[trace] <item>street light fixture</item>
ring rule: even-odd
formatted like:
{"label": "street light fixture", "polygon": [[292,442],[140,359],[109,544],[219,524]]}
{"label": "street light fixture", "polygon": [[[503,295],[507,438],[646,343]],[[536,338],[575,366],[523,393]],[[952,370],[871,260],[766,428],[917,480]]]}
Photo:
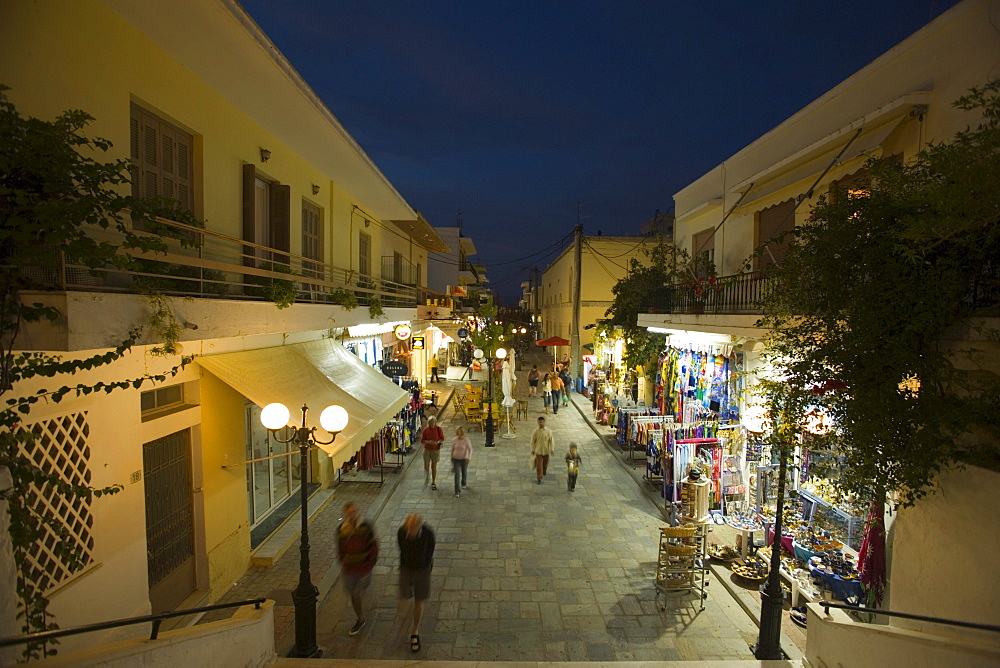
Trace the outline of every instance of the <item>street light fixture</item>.
{"label": "street light fixture", "polygon": [[[485,441],[485,447],[495,447],[494,436],[494,429],[492,408],[493,402],[493,368],[495,359],[505,359],[507,356],[507,350],[503,348],[498,348],[487,359],[487,394],[488,396],[485,429],[486,440]],[[478,360],[482,360],[485,356],[484,350],[477,348],[474,352],[474,357]]]}
{"label": "street light fixture", "polygon": [[279,438],[276,431],[290,425],[290,410],[281,403],[273,403],[264,407],[261,413],[261,422],[271,433],[272,437],[280,443],[293,443],[300,448],[301,527],[300,554],[300,575],[298,585],[292,594],[295,612],[295,646],[291,656],[298,658],[318,658],[322,653],[316,643],[316,605],[319,591],[311,581],[310,572],[308,522],[308,451],[313,444],[326,445],[334,442],[337,436],[347,425],[349,418],[347,411],[341,406],[333,405],[324,409],[320,416],[320,425],[333,436],[329,441],[316,440],[314,433],[317,427],[307,427],[308,406],[302,405],[301,427],[294,427],[293,435],[287,439]]}

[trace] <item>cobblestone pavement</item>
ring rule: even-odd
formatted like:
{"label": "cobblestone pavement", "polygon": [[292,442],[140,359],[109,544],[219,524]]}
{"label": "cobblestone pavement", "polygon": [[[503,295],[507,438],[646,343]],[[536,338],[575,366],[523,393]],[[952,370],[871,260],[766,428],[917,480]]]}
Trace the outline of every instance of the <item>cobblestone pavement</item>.
{"label": "cobblestone pavement", "polygon": [[[410,456],[404,471],[372,499],[353,498],[375,527],[383,550],[365,601],[368,625],[357,637],[347,637],[355,618],[335,573],[333,536],[346,495],[338,488],[334,500],[312,524],[314,566],[321,561],[324,575],[313,574],[324,597],[318,615],[318,640],[326,658],[363,660],[400,659],[487,661],[637,661],[753,659],[747,645],[756,639],[757,627],[718,582],[713,582],[703,611],[693,595],[667,599],[665,612],[658,609],[652,584],[658,546],[657,529],[664,524],[661,512],[588,425],[575,406],[564,407],[547,421],[555,433],[556,451],[543,484],[537,485],[530,464],[530,436],[537,416],[544,413],[541,398],[530,399],[529,420],[515,422],[516,437],[505,440],[499,430],[495,448],[485,448],[483,434],[471,431],[474,451],[469,470],[469,487],[455,499],[447,454],[442,459],[437,492],[426,486],[418,452]],[[422,650],[414,656],[396,618],[398,550],[394,534],[409,512],[419,512],[434,529],[438,540],[432,583],[421,629]],[[583,462],[576,492],[568,492],[563,458],[571,440],[578,443]],[[282,592],[294,588],[298,552],[291,549],[274,568],[282,571],[273,584]],[[446,410],[442,422],[449,440],[463,420]],[[283,656],[294,642],[286,620],[276,649]],[[527,386],[522,370],[520,390]]]}

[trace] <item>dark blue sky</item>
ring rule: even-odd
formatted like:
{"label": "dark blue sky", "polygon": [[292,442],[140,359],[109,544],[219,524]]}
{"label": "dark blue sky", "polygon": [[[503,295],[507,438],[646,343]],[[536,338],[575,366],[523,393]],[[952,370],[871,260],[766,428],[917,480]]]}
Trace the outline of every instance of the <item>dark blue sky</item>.
{"label": "dark blue sky", "polygon": [[672,207],[672,194],[868,63],[951,6],[957,0],[867,0],[758,2],[736,1],[585,2],[373,1],[339,0],[242,0],[244,6],[407,200],[434,225],[453,225],[461,210],[467,235],[472,237],[494,285],[505,296],[517,296],[525,265],[545,266],[552,255],[523,259],[573,231],[579,200],[587,233],[636,234],[641,222]]}

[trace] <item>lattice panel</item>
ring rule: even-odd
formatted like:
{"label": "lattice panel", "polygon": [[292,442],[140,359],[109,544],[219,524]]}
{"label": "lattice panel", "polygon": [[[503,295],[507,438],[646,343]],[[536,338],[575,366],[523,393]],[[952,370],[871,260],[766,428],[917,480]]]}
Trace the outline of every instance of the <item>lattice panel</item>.
{"label": "lattice panel", "polygon": [[[75,572],[65,556],[58,551],[57,546],[61,538],[70,544],[70,554],[75,554],[79,560],[77,571],[91,562],[94,543],[92,534],[93,522],[90,499],[67,498],[59,494],[50,485],[32,486],[29,493],[29,502],[36,513],[55,521],[56,530],[46,525],[43,539],[35,552],[28,557],[32,580],[44,591],[60,583]],[[89,466],[90,451],[88,443],[89,431],[86,411],[36,423],[29,428],[36,437],[24,454],[44,471],[56,474],[67,482],[88,487],[92,478]]]}

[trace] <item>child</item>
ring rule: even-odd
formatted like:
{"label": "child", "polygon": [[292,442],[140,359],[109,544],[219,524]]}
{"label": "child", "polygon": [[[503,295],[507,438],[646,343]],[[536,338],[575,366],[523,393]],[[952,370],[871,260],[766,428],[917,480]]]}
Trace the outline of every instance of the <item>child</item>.
{"label": "child", "polygon": [[576,442],[569,445],[569,451],[565,458],[568,466],[568,489],[570,492],[575,491],[575,487],[579,471],[579,467],[583,460],[579,455]]}

